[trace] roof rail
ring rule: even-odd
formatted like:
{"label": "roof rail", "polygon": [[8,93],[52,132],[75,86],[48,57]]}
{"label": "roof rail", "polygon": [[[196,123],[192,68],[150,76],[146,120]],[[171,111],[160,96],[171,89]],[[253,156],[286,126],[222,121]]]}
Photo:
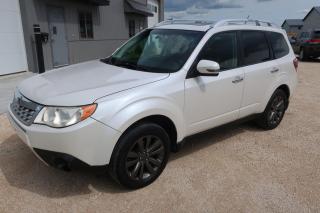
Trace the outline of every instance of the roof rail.
{"label": "roof rail", "polygon": [[177,20],[171,19],[173,20],[169,20],[163,21],[157,24],[156,26],[160,26],[167,25],[176,24],[191,25],[205,26],[204,25],[214,26],[215,22],[216,23],[215,21],[207,20],[196,20],[180,19],[175,19]]}
{"label": "roof rail", "polygon": [[232,25],[246,25],[263,26],[274,27],[279,28],[279,26],[271,22],[264,21],[260,20],[246,19],[227,19],[229,20],[224,20],[217,22],[214,26],[214,27],[218,27]]}
{"label": "roof rail", "polygon": [[249,19],[229,19],[218,21],[218,22],[210,20],[201,20],[175,19],[177,20],[172,19],[170,20],[163,21],[154,26],[156,26],[157,27],[167,25],[177,24],[186,25],[209,26],[207,27],[211,28],[215,28],[224,26],[237,25],[244,25],[259,26],[263,26],[276,28],[280,28],[279,26],[271,22],[259,20]]}

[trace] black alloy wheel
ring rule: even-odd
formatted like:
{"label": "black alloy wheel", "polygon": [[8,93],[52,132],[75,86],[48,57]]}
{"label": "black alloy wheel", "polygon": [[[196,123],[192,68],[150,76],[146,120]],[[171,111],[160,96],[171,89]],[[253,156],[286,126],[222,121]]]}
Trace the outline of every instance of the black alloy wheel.
{"label": "black alloy wheel", "polygon": [[165,154],[165,149],[163,143],[160,138],[150,135],[148,136],[144,136],[137,140],[133,145],[127,155],[126,164],[126,171],[129,177],[133,180],[139,180],[141,181],[149,179],[155,176],[163,162]]}
{"label": "black alloy wheel", "polygon": [[281,89],[277,89],[272,96],[264,112],[260,115],[256,121],[259,126],[264,129],[269,130],[275,129],[281,122],[283,118],[287,108],[288,104],[288,97],[286,93]]}
{"label": "black alloy wheel", "polygon": [[141,123],[126,131],[120,139],[114,151],[109,167],[109,172],[116,181],[128,188],[135,189],[144,187],[150,184],[159,177],[166,165],[170,154],[170,139],[166,131],[159,125],[152,123]]}
{"label": "black alloy wheel", "polygon": [[285,104],[286,104],[283,96],[276,96],[273,101],[271,105],[268,118],[271,125],[274,125],[272,126],[279,124],[285,112],[285,108],[286,108]]}
{"label": "black alloy wheel", "polygon": [[306,53],[305,48],[301,48],[299,53],[299,57],[300,61],[306,61],[308,57]]}

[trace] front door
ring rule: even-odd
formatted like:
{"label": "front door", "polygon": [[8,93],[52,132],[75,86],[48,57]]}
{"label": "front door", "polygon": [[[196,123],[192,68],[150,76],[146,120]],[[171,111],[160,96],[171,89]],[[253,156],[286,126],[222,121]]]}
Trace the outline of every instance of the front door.
{"label": "front door", "polygon": [[244,83],[244,72],[242,68],[239,68],[239,63],[237,39],[237,32],[222,32],[224,33],[215,34],[206,44],[198,57],[197,61],[204,60],[208,60],[218,62],[220,66],[220,72],[218,76],[202,76],[186,79],[185,84],[185,113],[187,120],[188,127],[187,132],[190,135],[236,120],[239,116],[239,111],[242,99]]}
{"label": "front door", "polygon": [[67,65],[69,64],[68,57],[68,50],[66,36],[65,26],[64,13],[64,9],[59,7],[48,7],[48,17],[50,33],[50,39],[52,50],[53,66],[56,67]]}

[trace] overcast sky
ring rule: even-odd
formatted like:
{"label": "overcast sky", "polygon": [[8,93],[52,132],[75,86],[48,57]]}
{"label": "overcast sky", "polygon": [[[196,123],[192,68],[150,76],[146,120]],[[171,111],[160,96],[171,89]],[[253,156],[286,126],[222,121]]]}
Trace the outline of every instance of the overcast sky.
{"label": "overcast sky", "polygon": [[320,6],[320,0],[165,0],[165,6],[166,10],[165,16],[166,18],[183,19],[191,19],[214,20],[240,18],[247,18],[250,14],[250,18],[257,19],[268,20],[281,25],[285,18],[303,18],[313,6]]}

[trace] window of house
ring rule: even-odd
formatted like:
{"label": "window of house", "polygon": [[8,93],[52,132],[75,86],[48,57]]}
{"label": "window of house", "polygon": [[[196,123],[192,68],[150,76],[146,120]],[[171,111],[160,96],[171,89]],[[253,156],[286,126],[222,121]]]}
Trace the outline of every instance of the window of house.
{"label": "window of house", "polygon": [[273,32],[269,32],[271,33],[268,33],[268,37],[269,37],[274,54],[275,58],[280,58],[288,54],[289,54],[289,48],[285,39],[282,34]]}
{"label": "window of house", "polygon": [[267,61],[271,59],[269,46],[264,32],[260,31],[244,31],[240,34],[242,34],[242,40],[244,52],[244,64],[246,65],[250,65],[260,63]]}
{"label": "window of house", "polygon": [[79,14],[79,18],[80,34],[80,38],[85,39],[92,39],[93,37],[93,24],[92,13],[88,12],[80,12]]}
{"label": "window of house", "polygon": [[129,20],[129,37],[133,37],[136,33],[135,27],[136,29],[135,24],[135,20]]}
{"label": "window of house", "polygon": [[310,37],[310,33],[308,32],[302,32],[300,36],[301,39],[308,39]]}
{"label": "window of house", "polygon": [[215,35],[207,42],[202,51],[200,54],[200,60],[207,60],[214,61],[218,63],[219,63],[221,71],[226,70],[237,68],[238,64],[237,37],[236,32],[226,32],[224,33],[220,33]]}
{"label": "window of house", "polygon": [[303,32],[300,34],[300,38],[303,38],[305,34],[305,32]]}
{"label": "window of house", "polygon": [[156,13],[158,12],[158,7],[150,4],[148,4],[148,8],[151,12]]}

